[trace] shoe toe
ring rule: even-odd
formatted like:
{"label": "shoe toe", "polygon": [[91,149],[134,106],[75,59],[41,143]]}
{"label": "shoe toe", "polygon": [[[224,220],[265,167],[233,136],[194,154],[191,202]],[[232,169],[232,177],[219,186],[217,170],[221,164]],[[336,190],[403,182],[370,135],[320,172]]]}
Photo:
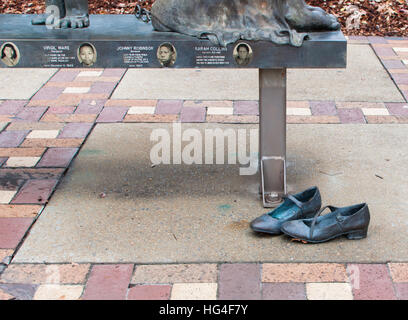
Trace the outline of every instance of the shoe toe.
{"label": "shoe toe", "polygon": [[262,232],[274,234],[279,234],[281,233],[280,229],[280,225],[281,223],[276,219],[269,216],[271,215],[265,214],[253,220],[250,225],[251,229],[258,232]]}
{"label": "shoe toe", "polygon": [[309,229],[302,220],[295,220],[293,221],[289,221],[285,223],[281,226],[281,231],[286,234],[293,237],[306,238],[309,236]]}

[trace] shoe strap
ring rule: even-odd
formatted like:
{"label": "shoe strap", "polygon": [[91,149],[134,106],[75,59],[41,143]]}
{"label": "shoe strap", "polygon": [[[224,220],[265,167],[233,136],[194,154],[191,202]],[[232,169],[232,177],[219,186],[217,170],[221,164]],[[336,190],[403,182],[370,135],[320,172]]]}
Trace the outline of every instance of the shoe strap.
{"label": "shoe strap", "polygon": [[288,198],[289,199],[297,206],[298,206],[301,210],[304,204],[293,196],[294,195],[288,194],[285,196],[284,197],[284,198]]}
{"label": "shoe strap", "polygon": [[328,205],[322,208],[317,212],[313,218],[312,225],[311,225],[309,238],[312,239],[313,233],[317,219],[325,209],[329,208],[331,212],[332,212],[338,209],[339,208],[329,205]]}

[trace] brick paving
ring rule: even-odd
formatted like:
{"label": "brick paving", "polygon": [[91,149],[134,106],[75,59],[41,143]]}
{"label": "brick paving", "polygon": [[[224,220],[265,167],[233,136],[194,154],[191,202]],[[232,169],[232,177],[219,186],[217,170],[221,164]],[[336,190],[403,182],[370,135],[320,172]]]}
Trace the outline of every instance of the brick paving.
{"label": "brick paving", "polygon": [[[17,299],[43,299],[154,300],[281,300],[337,300],[384,300],[406,300],[408,296],[408,285],[406,274],[408,263],[368,264],[337,264],[333,263],[284,264],[225,263],[221,264],[136,265],[128,264],[107,265],[103,264],[50,264],[46,265],[30,264],[10,264],[0,277],[0,300]],[[271,278],[271,270],[278,270],[279,277]],[[346,270],[353,269],[352,273],[346,274]]]}
{"label": "brick paving", "polygon": [[[97,123],[129,122],[238,123],[259,123],[259,101],[129,100],[111,100],[111,96],[127,69],[61,69],[29,100],[0,100],[0,226],[0,300],[17,299],[127,299],[132,300],[157,299],[263,299],[268,300],[291,299],[295,300],[312,299],[408,299],[408,263],[338,264],[334,263],[276,264],[272,263],[244,264],[179,264],[145,265],[121,264],[112,265],[96,264],[49,264],[37,265],[12,263],[12,257],[29,229],[48,202],[56,186],[83,144]],[[369,124],[408,123],[408,103],[393,103],[386,101],[380,103],[331,101],[287,101],[287,122],[303,124],[313,123],[334,124]],[[375,37],[349,37],[349,42],[369,44],[376,54],[403,96],[408,102],[408,41]]]}

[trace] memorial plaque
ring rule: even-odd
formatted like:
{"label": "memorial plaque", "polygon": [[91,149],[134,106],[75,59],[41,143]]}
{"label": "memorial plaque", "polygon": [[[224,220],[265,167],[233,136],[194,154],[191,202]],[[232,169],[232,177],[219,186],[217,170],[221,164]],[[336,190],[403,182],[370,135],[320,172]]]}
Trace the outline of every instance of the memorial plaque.
{"label": "memorial plaque", "polygon": [[[346,66],[346,39],[340,31],[309,33],[309,37],[300,48],[289,45],[280,45],[267,41],[238,41],[225,47],[215,45],[208,40],[171,32],[158,32],[153,30],[152,26],[137,19],[132,15],[90,15],[91,25],[85,29],[49,29],[45,26],[31,26],[32,15],[0,15],[0,45],[2,57],[0,68],[26,68],[33,67],[56,68],[195,68],[257,68],[261,69],[306,67],[323,68],[341,68]],[[171,55],[171,59],[166,63],[166,54]],[[240,58],[239,51],[248,58]],[[15,58],[6,58],[6,51],[11,56]]]}

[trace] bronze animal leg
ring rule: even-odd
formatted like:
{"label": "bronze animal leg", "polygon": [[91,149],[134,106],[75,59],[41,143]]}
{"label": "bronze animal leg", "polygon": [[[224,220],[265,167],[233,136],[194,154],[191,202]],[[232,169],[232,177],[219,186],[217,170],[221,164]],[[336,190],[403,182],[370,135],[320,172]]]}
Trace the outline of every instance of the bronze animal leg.
{"label": "bronze animal leg", "polygon": [[330,14],[326,13],[323,9],[307,5],[304,0],[286,0],[286,13],[285,17],[290,26],[298,31],[309,31],[328,30],[326,31],[336,30],[340,29],[340,25],[336,17]]}

